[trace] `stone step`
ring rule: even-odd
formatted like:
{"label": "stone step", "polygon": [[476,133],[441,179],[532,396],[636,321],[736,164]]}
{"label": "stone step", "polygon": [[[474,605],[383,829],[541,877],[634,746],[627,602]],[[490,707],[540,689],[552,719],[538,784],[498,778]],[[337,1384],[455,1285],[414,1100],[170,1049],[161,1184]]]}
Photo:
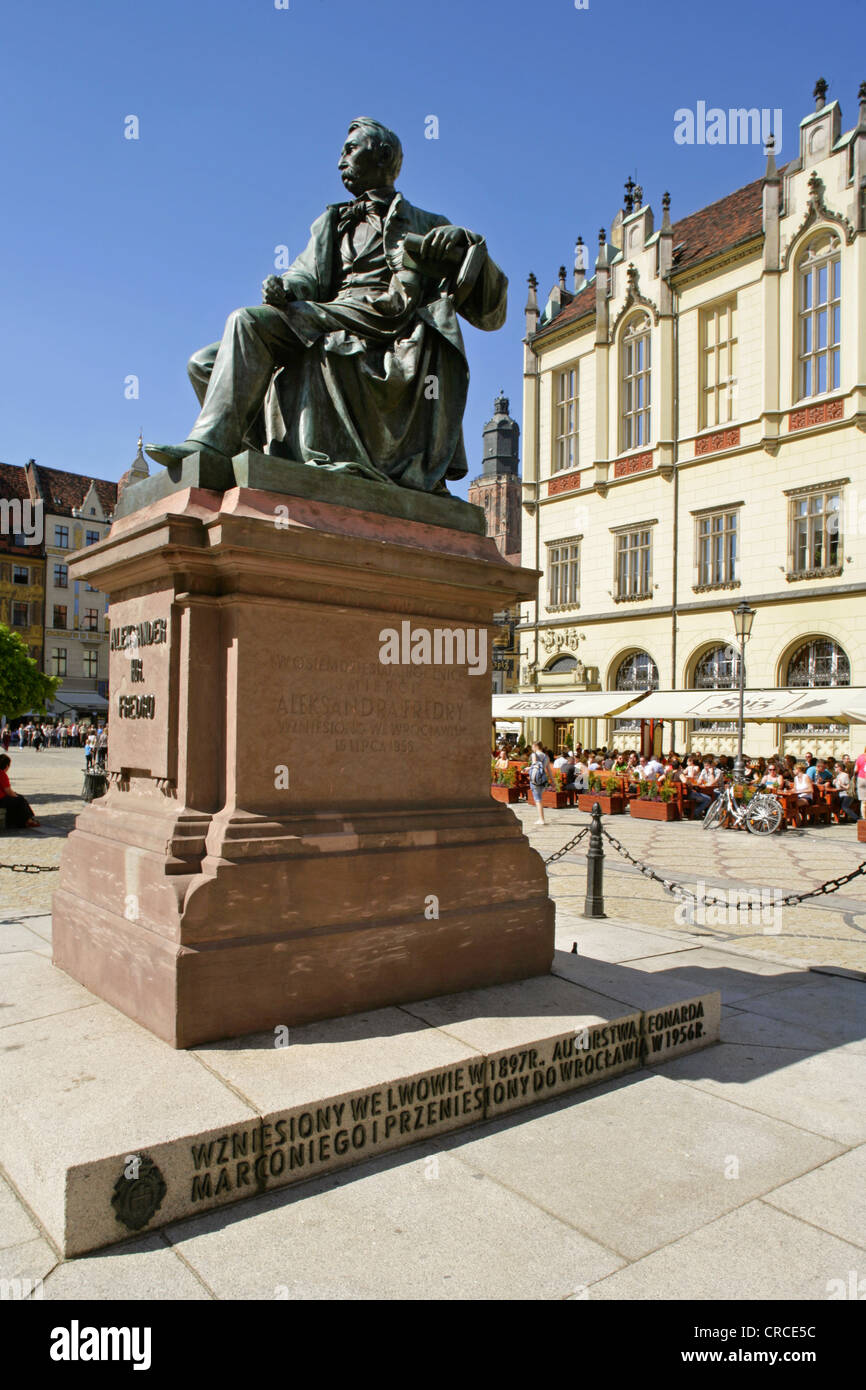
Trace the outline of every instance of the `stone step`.
{"label": "stone step", "polygon": [[550,975],[452,995],[181,1051],[173,1049],[59,972],[43,957],[22,952],[4,964],[15,1003],[3,1036],[5,1061],[0,1078],[0,1161],[14,1185],[66,1257],[101,1248],[180,1219],[317,1176],[680,1056],[719,1039],[720,993],[642,1010]]}

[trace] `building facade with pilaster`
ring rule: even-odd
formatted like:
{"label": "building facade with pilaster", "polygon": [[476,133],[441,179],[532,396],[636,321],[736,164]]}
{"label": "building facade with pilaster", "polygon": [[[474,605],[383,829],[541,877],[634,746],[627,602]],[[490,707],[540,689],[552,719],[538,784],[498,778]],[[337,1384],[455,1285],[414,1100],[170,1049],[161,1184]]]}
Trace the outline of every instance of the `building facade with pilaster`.
{"label": "building facade with pilaster", "polygon": [[[815,88],[815,107],[800,123],[797,155],[779,169],[771,151],[762,177],[690,215],[673,221],[669,195],[662,196],[660,224],[632,181],[610,231],[602,230],[592,279],[577,260],[573,291],[567,289],[563,270],[541,313],[532,276],[526,309],[523,434],[523,564],[543,570],[538,602],[522,605],[520,690],[528,695],[559,692],[728,689],[740,684],[731,610],[744,597],[757,610],[745,658],[749,689],[866,684],[866,83],[860,88],[858,121],[848,132],[823,80]],[[861,751],[866,733],[862,726],[783,724],[748,724],[745,750],[752,754]],[[735,752],[735,723],[674,720],[654,730],[657,749]],[[581,721],[576,730],[584,744],[637,747],[642,726],[627,716]],[[538,719],[526,729],[554,746],[571,743],[574,722]]]}

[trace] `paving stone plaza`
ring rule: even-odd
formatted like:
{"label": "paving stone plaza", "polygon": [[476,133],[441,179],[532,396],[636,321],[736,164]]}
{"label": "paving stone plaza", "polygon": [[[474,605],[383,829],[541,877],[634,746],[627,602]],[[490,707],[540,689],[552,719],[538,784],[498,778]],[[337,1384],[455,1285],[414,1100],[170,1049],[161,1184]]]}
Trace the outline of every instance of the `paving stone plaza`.
{"label": "paving stone plaza", "polygon": [[305,1375],[309,1341],[357,1356],[393,1308],[401,1340],[440,1349],[426,1305],[477,1305],[487,1336],[448,1338],[450,1361],[491,1381],[519,1336],[519,1304],[548,1305],[568,1374],[653,1382],[707,1364],[804,1364],[833,1383],[856,1367],[866,1268],[866,82],[863,3],[837,0],[824,25],[806,0],[712,7],[581,0],[438,3],[261,0],[113,5],[85,1],[4,12],[5,216],[0,225],[0,763],[0,1300],[11,1376],[92,1378],[94,1363],[202,1384]]}
{"label": "paving stone plaza", "polygon": [[[721,1043],[652,1071],[648,1068],[455,1135],[439,1137],[280,1193],[260,1197],[67,1261],[11,1186],[4,1183],[0,1208],[0,1278],[33,1281],[44,1299],[485,1299],[826,1299],[864,1264],[866,1121],[860,1101],[866,1077],[866,1042],[862,1039],[866,906],[861,878],[848,886],[844,900],[785,910],[781,924],[677,922],[670,897],[610,851],[605,862],[605,920],[582,918],[586,843],[549,867],[557,914],[555,973],[615,1002],[621,1013],[721,990]],[[50,966],[50,875],[6,874],[2,884],[3,1047],[7,1056],[43,1056],[50,1039],[60,1058],[64,1036],[94,1030],[110,1009]],[[804,889],[857,863],[856,842],[848,829],[793,831],[767,842],[732,833],[706,834],[690,823],[649,826],[617,816],[614,830],[633,855],[663,874],[687,862],[691,884]],[[80,803],[82,760],[80,750],[16,753],[15,777],[46,827],[3,841],[3,862],[54,863]],[[527,827],[542,855],[552,854],[589,820],[575,811],[550,812],[544,830]],[[213,1066],[206,1046],[188,1054],[205,1081]],[[96,1079],[83,1073],[74,1084],[84,1089]]]}

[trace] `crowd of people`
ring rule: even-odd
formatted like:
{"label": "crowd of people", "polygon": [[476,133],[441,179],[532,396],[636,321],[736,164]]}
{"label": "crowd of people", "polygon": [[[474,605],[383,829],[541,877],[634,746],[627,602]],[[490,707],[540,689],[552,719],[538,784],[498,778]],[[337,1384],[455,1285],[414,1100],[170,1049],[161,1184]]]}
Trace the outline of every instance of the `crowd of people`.
{"label": "crowd of people", "polygon": [[88,736],[93,733],[98,737],[104,726],[97,726],[89,722],[41,721],[36,721],[31,718],[13,725],[7,724],[0,733],[0,741],[7,752],[10,746],[19,748],[30,747],[37,751],[49,748],[85,747]]}
{"label": "crowd of people", "polygon": [[[528,771],[529,789],[538,814],[537,824],[544,824],[543,792],[553,785],[552,768],[561,774],[563,790],[590,791],[590,778],[611,773],[627,777],[635,790],[640,782],[665,781],[684,784],[684,797],[690,805],[692,818],[702,818],[717,795],[733,777],[734,760],[731,756],[692,753],[680,756],[674,751],[661,755],[640,755],[633,751],[576,748],[557,754],[537,741],[525,750],[500,744],[495,757],[496,768],[505,768],[515,761],[522,762]],[[745,759],[743,785],[757,791],[796,793],[799,805],[810,805],[816,794],[816,784],[831,784],[839,794],[839,806],[849,822],[866,817],[866,749],[854,760],[830,757],[819,758],[808,752],[801,760],[790,754]]]}

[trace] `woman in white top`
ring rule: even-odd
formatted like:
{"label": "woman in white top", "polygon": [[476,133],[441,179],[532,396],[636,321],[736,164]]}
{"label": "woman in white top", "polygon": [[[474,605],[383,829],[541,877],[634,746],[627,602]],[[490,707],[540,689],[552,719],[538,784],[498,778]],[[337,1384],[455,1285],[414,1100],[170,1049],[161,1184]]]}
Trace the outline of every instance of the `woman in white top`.
{"label": "woman in white top", "polygon": [[811,779],[807,776],[804,764],[798,762],[795,766],[793,782],[794,789],[797,794],[799,804],[811,804],[814,792],[814,786]]}

